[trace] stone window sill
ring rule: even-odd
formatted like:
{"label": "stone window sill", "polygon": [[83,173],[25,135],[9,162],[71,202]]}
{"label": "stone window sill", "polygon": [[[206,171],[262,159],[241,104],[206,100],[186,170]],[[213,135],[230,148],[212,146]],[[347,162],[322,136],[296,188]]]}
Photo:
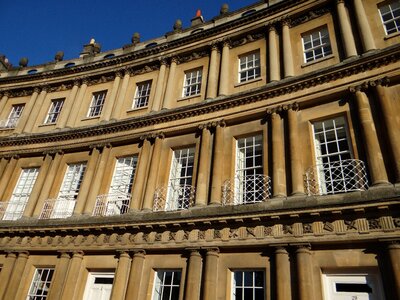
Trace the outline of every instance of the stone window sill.
{"label": "stone window sill", "polygon": [[250,80],[248,80],[243,82],[237,83],[234,85],[235,88],[241,86],[248,84],[249,84],[260,81],[263,79],[261,76]]}
{"label": "stone window sill", "polygon": [[89,120],[98,119],[100,118],[100,115],[91,117],[86,117],[82,119],[81,120],[81,121],[85,121]]}
{"label": "stone window sill", "polygon": [[201,97],[201,94],[197,94],[195,95],[189,96],[180,98],[176,101],[180,102],[178,101],[183,101],[195,98],[197,98]]}
{"label": "stone window sill", "polygon": [[126,111],[129,112],[127,113],[141,111],[146,110],[148,109],[148,105],[146,106],[136,108],[132,108]]}
{"label": "stone window sill", "polygon": [[388,40],[395,37],[400,36],[400,32],[395,32],[397,33],[393,33],[389,35],[386,35],[384,38],[384,40]]}
{"label": "stone window sill", "polygon": [[56,122],[52,123],[44,123],[37,126],[39,127],[44,127],[55,126],[56,124]]}
{"label": "stone window sill", "polygon": [[335,57],[332,53],[331,55],[329,55],[325,57],[319,59],[306,63],[302,64],[301,67],[302,68],[308,67],[308,66],[312,65],[328,60],[333,59]]}

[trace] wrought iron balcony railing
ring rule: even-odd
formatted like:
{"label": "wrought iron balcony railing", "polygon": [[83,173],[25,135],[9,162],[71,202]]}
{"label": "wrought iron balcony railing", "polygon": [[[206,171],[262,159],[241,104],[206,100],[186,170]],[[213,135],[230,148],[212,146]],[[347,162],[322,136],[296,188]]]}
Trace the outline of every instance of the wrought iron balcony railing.
{"label": "wrought iron balcony railing", "polygon": [[19,119],[7,119],[3,120],[0,120],[0,129],[11,128],[9,129],[14,128],[17,126],[18,120]]}
{"label": "wrought iron balcony railing", "polygon": [[130,199],[131,195],[128,193],[120,193],[118,194],[105,194],[97,196],[95,206],[93,212],[93,216],[107,216],[126,214],[129,210]]}
{"label": "wrought iron balcony railing", "polygon": [[183,210],[193,206],[195,198],[195,187],[187,185],[182,186],[175,186],[161,187],[156,190],[154,196],[154,200],[153,211],[164,211]]}
{"label": "wrought iron balcony railing", "polygon": [[76,199],[72,198],[73,199],[63,198],[59,198],[57,199],[50,199],[46,200],[42,209],[42,211],[39,217],[39,219],[48,219],[67,218],[71,216],[72,216],[75,207],[76,201]]}
{"label": "wrought iron balcony railing", "polygon": [[222,205],[231,205],[248,204],[261,202],[265,201],[271,197],[271,180],[268,176],[260,174],[254,175],[240,176],[235,176],[234,180],[225,180],[222,187]]}
{"label": "wrought iron balcony railing", "polygon": [[0,202],[0,219],[3,220],[17,220],[21,218],[25,209],[26,203],[27,202],[19,202],[21,203],[15,202]]}
{"label": "wrought iron balcony railing", "polygon": [[308,195],[321,195],[343,193],[353,191],[362,191],[368,189],[368,184],[366,168],[364,162],[356,159],[347,159],[349,160],[335,161],[335,162],[319,164],[308,168],[304,176],[305,190]]}

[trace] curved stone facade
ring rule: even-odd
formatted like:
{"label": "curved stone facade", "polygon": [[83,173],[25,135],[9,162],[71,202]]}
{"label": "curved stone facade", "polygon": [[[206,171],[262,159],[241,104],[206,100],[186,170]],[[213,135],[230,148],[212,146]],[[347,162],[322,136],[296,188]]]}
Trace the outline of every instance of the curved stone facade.
{"label": "curved stone facade", "polygon": [[150,41],[133,43],[112,51],[99,52],[95,44],[87,44],[80,58],[31,67],[14,68],[0,63],[0,299],[137,299],[243,299],[297,299],[301,300],[334,299],[343,295],[359,299],[400,299],[400,114],[399,93],[400,28],[396,24],[396,0],[276,1],[258,2],[234,12],[224,12],[205,23],[200,15],[189,28],[178,27],[164,36]]}

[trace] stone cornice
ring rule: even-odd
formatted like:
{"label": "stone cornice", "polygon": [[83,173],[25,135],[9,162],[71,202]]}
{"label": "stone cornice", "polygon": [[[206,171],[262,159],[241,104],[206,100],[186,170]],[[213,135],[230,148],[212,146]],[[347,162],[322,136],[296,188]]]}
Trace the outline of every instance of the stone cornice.
{"label": "stone cornice", "polygon": [[347,242],[345,243],[382,242],[400,240],[400,228],[399,205],[396,199],[362,206],[362,214],[359,208],[346,205],[341,208],[333,207],[317,211],[310,209],[301,213],[294,210],[287,210],[285,214],[274,215],[267,212],[252,215],[248,213],[244,217],[234,213],[228,217],[216,217],[208,215],[196,220],[184,217],[185,222],[173,221],[168,222],[155,220],[147,223],[124,222],[99,225],[93,223],[88,226],[76,226],[60,225],[52,228],[44,226],[6,227],[0,228],[0,251],[65,251],[69,252],[84,251],[97,251],[100,245],[102,250],[119,251],[136,249],[145,250],[158,249],[162,246],[171,249],[186,249],[195,247],[199,249],[219,248],[243,245],[260,246],[268,245],[272,247],[284,244],[291,246],[305,245],[309,246],[319,244]]}
{"label": "stone cornice", "polygon": [[400,45],[396,45],[387,49],[373,52],[358,59],[345,62],[314,72],[273,83],[268,84],[260,88],[244,93],[237,94],[230,96],[217,98],[213,100],[169,110],[164,110],[156,113],[98,125],[46,133],[24,135],[7,137],[0,139],[0,146],[17,146],[71,140],[99,136],[141,128],[153,125],[206,114],[211,112],[220,111],[247,104],[252,103],[303,90],[333,81],[342,78],[378,68],[383,65],[386,65],[400,60]]}

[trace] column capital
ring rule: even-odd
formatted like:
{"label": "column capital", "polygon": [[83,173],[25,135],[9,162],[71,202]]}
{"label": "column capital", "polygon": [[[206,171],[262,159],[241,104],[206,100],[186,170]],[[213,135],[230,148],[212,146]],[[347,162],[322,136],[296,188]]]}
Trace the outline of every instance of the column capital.
{"label": "column capital", "polygon": [[221,41],[222,47],[225,47],[232,48],[232,40],[231,42],[230,38],[226,38]]}
{"label": "column capital", "polygon": [[282,27],[284,26],[288,26],[290,29],[292,22],[292,21],[290,17],[288,16],[284,16],[286,17],[283,17],[280,21]]}
{"label": "column capital", "polygon": [[206,252],[207,255],[210,255],[219,256],[220,251],[218,247],[207,247],[203,248]]}
{"label": "column capital", "polygon": [[336,0],[336,4],[339,5],[337,4],[345,3],[345,0]]}
{"label": "column capital", "polygon": [[141,136],[140,135],[140,140],[145,141],[143,140],[148,140],[152,142],[156,139],[159,138],[159,139],[163,139],[165,138],[165,134],[162,132],[155,132],[157,133],[153,133],[145,134]]}
{"label": "column capital", "polygon": [[63,150],[59,149],[50,149],[46,150],[42,152],[44,156],[49,155],[53,157],[57,154],[61,154],[60,155],[64,154]]}
{"label": "column capital", "polygon": [[29,256],[29,252],[27,251],[17,251],[18,255],[18,258],[21,257],[27,258]]}
{"label": "column capital", "polygon": [[5,252],[7,255],[7,257],[11,257],[16,258],[18,253],[19,252],[17,252],[13,250],[6,250]]}
{"label": "column capital", "polygon": [[304,253],[311,254],[311,245],[307,243],[308,244],[300,244],[294,245],[296,248],[296,253]]}
{"label": "column capital", "polygon": [[375,87],[379,85],[382,86],[389,86],[390,80],[388,77],[384,77],[384,78],[377,79],[369,82],[369,84],[371,87]]}
{"label": "column capital", "polygon": [[161,67],[163,64],[165,67],[168,63],[168,61],[167,57],[162,57],[158,59],[158,61]]}
{"label": "column capital", "polygon": [[70,259],[71,257],[70,252],[66,251],[58,251],[59,253],[60,258],[66,258]]}
{"label": "column capital", "polygon": [[88,77],[80,77],[80,80],[82,85],[85,84],[86,85],[90,84],[90,78]]}
{"label": "column capital", "polygon": [[171,65],[172,63],[179,64],[181,60],[181,58],[179,56],[174,56],[170,58]]}
{"label": "column capital", "polygon": [[75,257],[82,259],[83,259],[84,253],[83,251],[79,250],[75,250],[71,251],[73,259]]}
{"label": "column capital", "polygon": [[189,248],[185,248],[185,252],[186,251],[188,252],[190,256],[200,256],[201,258],[200,249],[199,247],[191,247]]}
{"label": "column capital", "polygon": [[37,86],[34,90],[34,92],[36,88],[40,90],[40,92],[49,92],[50,90],[50,86],[46,84],[40,84],[38,88]]}
{"label": "column capital", "polygon": [[134,257],[144,258],[146,254],[146,251],[143,249],[134,249],[132,250],[133,254],[133,258]]}
{"label": "column capital", "polygon": [[210,48],[211,51],[218,51],[219,53],[219,46],[220,42],[218,39],[217,41],[213,41],[208,44]]}
{"label": "column capital", "polygon": [[79,79],[74,79],[73,82],[73,86],[75,86],[79,87],[81,84],[81,80]]}
{"label": "column capital", "polygon": [[41,88],[39,87],[34,87],[33,92],[34,93],[40,93],[41,92]]}
{"label": "column capital", "polygon": [[90,144],[89,146],[89,150],[91,150],[95,149],[99,151],[99,153],[100,151],[101,153],[104,148],[110,148],[112,147],[111,143],[107,142],[103,142],[105,143]]}
{"label": "column capital", "polygon": [[349,91],[352,93],[363,92],[368,89],[368,83],[364,82],[364,83],[359,84],[361,85],[353,86],[349,87]]}
{"label": "column capital", "polygon": [[121,70],[119,70],[115,72],[115,78],[118,78],[116,77],[122,78],[123,76],[123,71]]}
{"label": "column capital", "polygon": [[123,249],[121,250],[116,250],[117,254],[119,258],[123,257],[130,258],[129,251],[130,250]]}
{"label": "column capital", "polygon": [[279,114],[283,111],[283,107],[280,105],[281,106],[271,107],[273,108],[268,108],[266,111],[267,115],[271,115],[271,116],[275,114]]}
{"label": "column capital", "polygon": [[299,104],[296,102],[293,103],[285,105],[282,106],[282,109],[286,111],[292,110],[293,111],[299,111],[300,109]]}

